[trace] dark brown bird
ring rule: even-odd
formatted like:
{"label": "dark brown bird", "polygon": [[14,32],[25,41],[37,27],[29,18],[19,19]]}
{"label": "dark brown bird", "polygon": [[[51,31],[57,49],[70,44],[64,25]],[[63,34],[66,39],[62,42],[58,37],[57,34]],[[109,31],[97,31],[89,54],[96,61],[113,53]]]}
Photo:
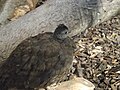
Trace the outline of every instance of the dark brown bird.
{"label": "dark brown bird", "polygon": [[44,88],[49,85],[53,83],[57,83],[61,81],[67,74],[72,64],[73,58],[73,53],[75,46],[74,42],[68,37],[69,31],[67,27],[63,24],[60,24],[56,29],[54,32],[55,33],[47,32],[42,34],[38,34],[37,36],[27,38],[16,47],[16,48],[11,54],[5,62],[0,68],[0,90],[7,90],[10,88],[16,87],[17,89],[26,90],[32,90],[35,88]]}

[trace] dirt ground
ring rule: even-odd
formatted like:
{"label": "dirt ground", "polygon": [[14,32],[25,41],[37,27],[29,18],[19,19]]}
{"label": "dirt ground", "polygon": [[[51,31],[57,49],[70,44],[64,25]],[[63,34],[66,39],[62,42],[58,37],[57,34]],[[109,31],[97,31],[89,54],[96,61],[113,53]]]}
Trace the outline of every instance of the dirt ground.
{"label": "dirt ground", "polygon": [[120,90],[120,15],[118,15],[109,20],[86,30],[85,33],[79,36],[76,36],[79,38],[76,40],[77,50],[75,53],[75,59],[80,62],[80,66],[82,69],[82,76],[92,82],[96,87],[96,89],[94,90]]}

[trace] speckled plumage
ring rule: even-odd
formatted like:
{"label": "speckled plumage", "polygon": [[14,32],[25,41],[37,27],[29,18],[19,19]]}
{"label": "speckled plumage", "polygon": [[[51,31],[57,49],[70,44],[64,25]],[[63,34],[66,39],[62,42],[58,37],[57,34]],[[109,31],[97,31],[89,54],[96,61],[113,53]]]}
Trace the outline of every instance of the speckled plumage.
{"label": "speckled plumage", "polygon": [[6,89],[15,87],[18,88],[22,88],[22,90],[29,89],[29,90],[31,89],[41,87],[39,88],[44,88],[49,85],[56,82],[60,82],[69,70],[72,64],[73,58],[73,53],[75,45],[73,41],[68,37],[62,40],[59,40],[54,37],[53,38],[53,33],[47,32],[46,33],[40,34],[33,37],[30,37],[21,42],[15,49],[11,54],[6,61],[0,68],[0,90],[8,90]]}

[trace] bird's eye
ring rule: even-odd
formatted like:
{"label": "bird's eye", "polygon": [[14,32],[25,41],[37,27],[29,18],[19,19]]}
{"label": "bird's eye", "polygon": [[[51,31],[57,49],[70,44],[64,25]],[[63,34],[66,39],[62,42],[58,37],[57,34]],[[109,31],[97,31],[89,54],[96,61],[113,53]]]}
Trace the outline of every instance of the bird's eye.
{"label": "bird's eye", "polygon": [[67,32],[66,30],[65,34],[69,33]]}

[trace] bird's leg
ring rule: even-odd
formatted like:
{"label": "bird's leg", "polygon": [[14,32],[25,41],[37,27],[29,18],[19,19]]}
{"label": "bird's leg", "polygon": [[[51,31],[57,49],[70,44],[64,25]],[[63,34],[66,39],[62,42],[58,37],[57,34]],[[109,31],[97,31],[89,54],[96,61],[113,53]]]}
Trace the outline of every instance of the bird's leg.
{"label": "bird's leg", "polygon": [[68,77],[67,80],[70,80],[74,78],[74,74],[73,74],[75,71],[75,67],[72,66],[70,72],[67,77]]}
{"label": "bird's leg", "polygon": [[73,63],[73,68],[75,69],[72,69],[72,73],[78,76],[78,77],[82,77],[83,75],[83,68],[81,68],[81,64],[80,60],[76,60],[76,58],[74,56]]}
{"label": "bird's leg", "polygon": [[76,66],[77,73],[78,77],[82,77],[83,75],[83,68],[81,68],[81,64],[79,60],[78,61],[78,62]]}

